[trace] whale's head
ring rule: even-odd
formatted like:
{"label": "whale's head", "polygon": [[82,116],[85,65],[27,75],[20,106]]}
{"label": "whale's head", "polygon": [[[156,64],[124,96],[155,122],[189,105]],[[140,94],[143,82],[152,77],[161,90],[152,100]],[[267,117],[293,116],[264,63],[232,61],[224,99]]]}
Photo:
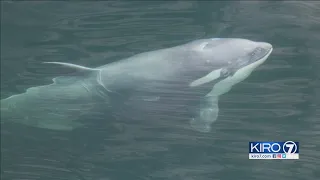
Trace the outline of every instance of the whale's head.
{"label": "whale's head", "polygon": [[205,39],[197,40],[187,44],[187,49],[189,49],[189,60],[188,62],[190,71],[197,72],[197,76],[190,82],[189,86],[194,87],[209,86],[211,91],[208,95],[220,95],[229,91],[232,86],[242,81],[248,77],[254,69],[255,69],[265,61],[271,53],[273,49],[272,45],[266,42],[257,42],[245,39],[231,38],[215,38],[213,39]]}

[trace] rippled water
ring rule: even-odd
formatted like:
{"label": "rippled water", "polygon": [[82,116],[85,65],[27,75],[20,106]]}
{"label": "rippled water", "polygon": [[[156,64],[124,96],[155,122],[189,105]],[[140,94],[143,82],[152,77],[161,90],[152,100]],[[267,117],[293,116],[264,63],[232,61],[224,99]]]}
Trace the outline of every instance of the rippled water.
{"label": "rippled water", "polygon": [[[142,52],[182,44],[195,39],[211,37],[236,37],[269,42],[274,46],[274,51],[268,60],[247,79],[222,97],[220,102],[221,112],[212,132],[206,134],[182,130],[159,123],[158,128],[147,128],[140,124],[114,123],[112,127],[98,125],[69,132],[58,132],[27,127],[17,124],[2,124],[1,129],[1,180],[31,179],[106,180],[122,179],[168,179],[172,180],[237,179],[306,179],[313,180],[319,178],[320,160],[319,148],[320,144],[319,78],[320,38],[320,3],[316,2],[255,1],[195,2],[147,2],[56,2],[42,1],[26,2],[8,1],[1,3],[1,98],[23,92],[30,87],[50,83],[52,77],[59,75],[62,70],[57,67],[49,68],[40,64],[44,61],[63,61],[95,67]],[[248,160],[248,141],[267,140],[271,141],[294,140],[300,142],[300,160],[275,161],[267,160]],[[107,120],[98,115],[92,120],[99,124]]]}

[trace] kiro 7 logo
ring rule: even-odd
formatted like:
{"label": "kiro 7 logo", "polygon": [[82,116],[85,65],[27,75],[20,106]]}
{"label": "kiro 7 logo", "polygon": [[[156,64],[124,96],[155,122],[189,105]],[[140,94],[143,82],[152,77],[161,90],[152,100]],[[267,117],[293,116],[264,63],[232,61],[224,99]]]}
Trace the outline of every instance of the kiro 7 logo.
{"label": "kiro 7 logo", "polygon": [[298,142],[288,141],[284,142],[250,142],[249,145],[249,153],[285,153],[290,154],[299,153],[299,146]]}

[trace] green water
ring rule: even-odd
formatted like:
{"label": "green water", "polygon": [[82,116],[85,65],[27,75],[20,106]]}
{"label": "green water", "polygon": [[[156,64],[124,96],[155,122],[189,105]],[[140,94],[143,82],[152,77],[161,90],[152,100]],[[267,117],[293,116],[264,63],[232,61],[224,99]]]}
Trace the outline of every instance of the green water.
{"label": "green water", "polygon": [[[205,2],[179,1],[157,2],[145,1],[137,2],[125,1],[105,2],[81,1],[77,2],[23,1],[1,1],[1,98],[24,92],[26,88],[50,83],[51,78],[63,73],[57,66],[50,68],[40,63],[46,61],[59,61],[85,65],[92,67],[103,65],[142,52],[182,44],[199,38],[224,37],[244,38],[272,43],[274,50],[268,60],[247,79],[221,98],[219,120],[214,124],[212,132],[206,134],[188,131],[174,131],[170,128],[142,129],[139,125],[115,123],[113,128],[98,125],[69,132],[61,132],[32,128],[17,124],[1,124],[1,180],[27,179],[32,180],[185,180],[239,180],[243,179],[312,180],[319,179],[320,159],[320,114],[318,105],[320,101],[319,93],[320,47],[320,2],[294,1],[290,2],[280,1],[244,1]],[[292,140],[300,142],[300,160],[248,160],[248,141],[279,141]],[[98,124],[104,121],[104,117],[97,117],[92,124]]]}

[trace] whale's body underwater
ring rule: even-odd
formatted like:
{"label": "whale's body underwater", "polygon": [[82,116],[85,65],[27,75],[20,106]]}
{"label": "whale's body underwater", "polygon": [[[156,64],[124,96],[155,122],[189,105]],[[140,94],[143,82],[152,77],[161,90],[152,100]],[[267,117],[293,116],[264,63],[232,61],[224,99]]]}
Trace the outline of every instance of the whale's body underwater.
{"label": "whale's body underwater", "polygon": [[210,132],[211,124],[217,119],[219,110],[218,104],[219,96],[229,91],[232,86],[242,81],[250,75],[252,71],[264,62],[272,52],[271,44],[263,42],[256,42],[244,39],[232,38],[216,38],[212,39],[202,39],[193,41],[186,44],[169,48],[142,53],[119,61],[95,68],[89,68],[68,63],[50,62],[75,69],[77,73],[72,76],[62,76],[53,79],[53,84],[29,88],[25,93],[12,96],[1,100],[1,122],[12,121],[35,127],[57,130],[71,130],[83,125],[78,119],[82,116],[97,109],[101,111],[120,112],[129,118],[139,114],[156,114],[159,120],[166,118],[169,119],[173,117],[166,114],[184,117],[189,121],[192,128],[201,132]]}

